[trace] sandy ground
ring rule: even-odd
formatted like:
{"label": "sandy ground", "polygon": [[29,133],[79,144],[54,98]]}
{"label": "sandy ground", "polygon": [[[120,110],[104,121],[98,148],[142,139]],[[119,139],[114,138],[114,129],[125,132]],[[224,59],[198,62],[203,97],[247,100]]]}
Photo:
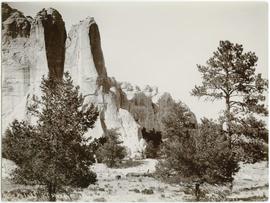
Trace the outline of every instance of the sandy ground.
{"label": "sandy ground", "polygon": [[[116,201],[123,202],[130,201],[142,202],[179,201],[187,201],[194,200],[191,190],[177,184],[166,184],[148,176],[148,174],[154,172],[157,161],[153,159],[145,159],[140,161],[140,165],[133,167],[117,169],[107,167],[103,164],[95,164],[92,168],[97,174],[98,182],[94,185],[90,185],[87,189],[77,190],[71,195],[73,201]],[[249,200],[250,201],[259,200],[263,201],[268,199],[268,166],[266,161],[254,164],[241,164],[241,169],[236,175],[232,192],[224,198],[231,201]],[[18,200],[25,201],[30,200],[34,201],[34,198],[22,197],[8,197],[3,193],[6,191],[10,191],[19,188],[31,188],[26,186],[15,185],[8,181],[10,170],[15,168],[11,161],[4,160],[2,163],[2,200]],[[213,186],[206,185],[201,188],[213,194],[210,194],[210,200],[220,200],[214,195],[219,194],[224,194],[224,191],[229,191],[227,187]],[[59,195],[57,200],[69,200],[66,195]],[[148,192],[152,194],[144,194]]]}

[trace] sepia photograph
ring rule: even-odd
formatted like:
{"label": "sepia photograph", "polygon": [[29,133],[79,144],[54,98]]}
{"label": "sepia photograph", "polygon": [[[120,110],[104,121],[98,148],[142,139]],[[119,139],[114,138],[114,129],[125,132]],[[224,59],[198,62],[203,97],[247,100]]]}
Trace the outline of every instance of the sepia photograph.
{"label": "sepia photograph", "polygon": [[1,201],[40,202],[185,202],[223,202],[236,201],[258,202],[269,201],[268,101],[268,1],[91,1],[10,1],[1,1]]}

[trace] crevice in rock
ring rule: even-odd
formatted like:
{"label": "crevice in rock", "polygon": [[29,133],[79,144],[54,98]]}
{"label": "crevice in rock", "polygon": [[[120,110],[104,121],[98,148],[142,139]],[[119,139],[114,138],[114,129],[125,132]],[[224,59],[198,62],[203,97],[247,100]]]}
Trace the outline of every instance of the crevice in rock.
{"label": "crevice in rock", "polygon": [[108,93],[110,86],[107,75],[104,58],[101,46],[101,42],[100,35],[98,27],[96,23],[94,23],[90,26],[89,31],[89,35],[91,51],[96,69],[98,74],[98,77],[97,82],[98,86],[103,86],[103,91]]}
{"label": "crevice in rock", "polygon": [[[55,10],[54,9],[50,15],[46,13],[44,18],[43,18],[42,22],[44,29],[45,43],[46,49],[46,53],[48,64],[49,72],[49,76],[57,79],[61,79],[63,76],[64,68],[65,54],[65,50],[66,32],[65,25],[60,14]],[[44,9],[43,12],[47,12]]]}

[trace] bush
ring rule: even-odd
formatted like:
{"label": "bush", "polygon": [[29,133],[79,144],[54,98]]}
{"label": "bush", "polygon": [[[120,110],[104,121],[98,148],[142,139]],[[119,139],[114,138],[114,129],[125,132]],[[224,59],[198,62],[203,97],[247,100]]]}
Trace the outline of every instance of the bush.
{"label": "bush", "polygon": [[245,163],[251,163],[253,164],[260,161],[267,160],[268,160],[268,145],[264,142],[260,140],[256,139],[250,139],[247,141],[239,140],[235,143],[234,144],[234,150],[237,155],[239,161],[241,161]]}
{"label": "bush", "polygon": [[141,191],[143,194],[154,194],[153,190],[151,189],[145,189]]}
{"label": "bush", "polygon": [[73,185],[77,187],[86,188],[91,184],[95,183],[97,181],[97,177],[96,173],[92,171],[86,170],[85,173],[87,174],[78,174],[75,180]]}
{"label": "bush", "polygon": [[96,153],[98,158],[99,157],[101,158],[103,163],[104,163],[109,167],[114,167],[118,165],[121,161],[127,154],[126,149],[124,146],[121,146],[122,142],[118,140],[118,138],[119,134],[117,133],[116,129],[111,129],[110,131],[109,129],[106,135],[107,137],[107,141],[100,147],[99,148]]}
{"label": "bush", "polygon": [[95,161],[98,161],[96,162],[101,163],[103,158],[101,154],[99,152],[98,154],[98,149],[99,149],[107,142],[108,138],[104,135],[102,137],[98,138],[94,138],[94,140],[90,143],[89,148],[89,149],[91,152],[91,153],[95,155],[96,159]]}

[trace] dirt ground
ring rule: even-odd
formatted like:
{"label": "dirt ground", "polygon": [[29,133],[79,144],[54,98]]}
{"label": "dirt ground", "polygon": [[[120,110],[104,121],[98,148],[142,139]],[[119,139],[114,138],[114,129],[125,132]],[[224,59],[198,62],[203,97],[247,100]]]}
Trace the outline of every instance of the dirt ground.
{"label": "dirt ground", "polygon": [[[104,201],[133,202],[145,202],[188,201],[194,201],[194,196],[192,193],[192,189],[176,184],[167,184],[153,178],[150,174],[154,172],[157,161],[158,160],[150,159],[139,160],[135,166],[126,168],[109,168],[102,164],[94,164],[92,168],[97,174],[98,182],[94,185],[90,185],[88,188],[79,190],[79,189],[74,190],[70,196],[73,201],[93,201],[100,202]],[[205,198],[209,201],[217,201],[221,200],[232,201],[239,201],[243,200],[252,201],[257,200],[264,201],[268,199],[268,165],[266,161],[254,164],[241,164],[241,170],[236,174],[233,189],[231,192],[226,186],[217,186],[203,185],[202,190],[207,193]],[[7,163],[2,164],[2,200],[7,201],[11,200],[30,201],[37,201],[37,197],[33,194],[27,195],[22,194],[16,196],[10,191],[23,190],[32,190],[36,188],[28,186],[14,185],[9,180],[9,173],[14,167],[9,161],[5,160],[3,161]],[[58,201],[68,201],[70,200],[68,196],[64,194],[56,196]]]}

